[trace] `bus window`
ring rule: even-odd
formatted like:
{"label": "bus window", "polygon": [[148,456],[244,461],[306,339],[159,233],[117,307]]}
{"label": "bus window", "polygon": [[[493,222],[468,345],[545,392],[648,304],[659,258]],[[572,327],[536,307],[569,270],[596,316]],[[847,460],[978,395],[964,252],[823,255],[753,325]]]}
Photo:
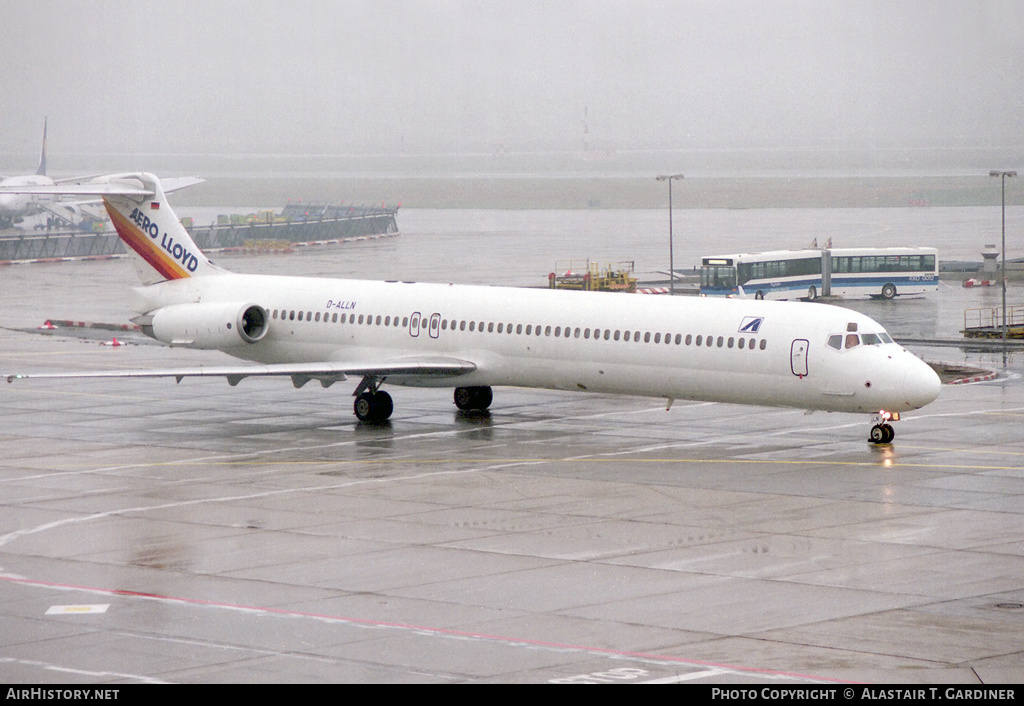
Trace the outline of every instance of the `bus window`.
{"label": "bus window", "polygon": [[706,288],[723,289],[732,289],[736,287],[736,271],[734,267],[730,266],[722,266],[704,265],[701,270],[701,285]]}

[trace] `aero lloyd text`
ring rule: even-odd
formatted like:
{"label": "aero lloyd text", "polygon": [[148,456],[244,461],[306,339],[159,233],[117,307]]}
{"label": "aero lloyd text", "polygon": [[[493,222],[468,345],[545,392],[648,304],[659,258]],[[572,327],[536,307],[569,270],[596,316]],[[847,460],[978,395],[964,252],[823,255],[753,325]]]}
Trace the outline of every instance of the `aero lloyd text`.
{"label": "aero lloyd text", "polygon": [[174,239],[165,233],[161,234],[158,225],[136,207],[130,215],[131,220],[147,235],[156,242],[176,261],[181,263],[189,272],[195,272],[198,266],[198,259],[195,255],[179,243],[175,243]]}

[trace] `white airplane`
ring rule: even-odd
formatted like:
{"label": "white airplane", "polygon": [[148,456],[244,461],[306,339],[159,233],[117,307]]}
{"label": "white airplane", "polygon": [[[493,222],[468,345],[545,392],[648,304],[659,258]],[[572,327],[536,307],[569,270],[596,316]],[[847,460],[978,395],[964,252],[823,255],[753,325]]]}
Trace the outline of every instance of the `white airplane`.
{"label": "white airplane", "polygon": [[[62,196],[70,193],[63,188],[96,178],[95,174],[55,180],[47,175],[46,152],[47,128],[48,119],[44,119],[44,127],[38,168],[34,174],[11,176],[0,178],[0,229],[12,227],[27,217],[46,211],[70,223],[78,222],[84,215],[95,216],[89,212],[83,213],[82,207],[99,202],[92,200],[71,202],[60,200]],[[166,194],[202,182],[201,178],[191,177],[164,179],[163,185]],[[36,187],[44,187],[51,190],[25,191]]]}
{"label": "white airplane", "polygon": [[[11,193],[0,193],[0,228],[10,227],[25,217],[39,213],[42,209],[42,204],[53,201],[57,198],[52,195],[35,195]],[[14,187],[39,186],[53,186],[56,182],[46,175],[46,149],[47,121],[44,119],[44,126],[39,164],[35,173],[31,175],[22,175],[5,177],[0,180],[0,189]]]}
{"label": "white airplane", "polygon": [[487,410],[495,385],[646,396],[667,399],[667,408],[679,399],[875,414],[870,441],[887,444],[894,436],[890,420],[932,402],[939,393],[940,379],[927,364],[892,341],[881,325],[858,312],[816,303],[649,296],[555,290],[235,274],[215,265],[194,244],[167,203],[160,180],[147,172],[108,176],[78,187],[76,193],[100,194],[120,237],[128,246],[142,286],[136,289],[139,316],[133,319],[149,335],[172,346],[220,350],[249,364],[157,370],[6,375],[8,380],[38,377],[55,378],[224,376],[231,385],[252,376],[288,376],[297,388],[314,379],[326,387],[353,377],[356,381],[354,411],[360,421],[379,424],[390,417],[394,403],[381,384],[455,388],[454,401],[460,410]]}

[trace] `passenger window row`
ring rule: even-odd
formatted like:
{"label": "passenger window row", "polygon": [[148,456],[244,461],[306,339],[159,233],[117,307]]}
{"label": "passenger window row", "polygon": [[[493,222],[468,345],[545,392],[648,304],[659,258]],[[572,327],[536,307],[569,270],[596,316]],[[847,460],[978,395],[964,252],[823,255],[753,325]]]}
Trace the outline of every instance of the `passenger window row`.
{"label": "passenger window row", "polygon": [[[599,328],[503,323],[442,319],[439,326],[442,331],[476,332],[593,340],[654,343],[658,344],[747,349],[766,350],[766,340],[742,337],[686,334]],[[409,317],[328,313],[274,309],[272,313],[272,320],[317,322],[396,327],[409,327]],[[419,325],[425,329],[428,325],[429,317],[421,317]]]}
{"label": "passenger window row", "polygon": [[[629,330],[563,326],[482,322],[455,320],[441,320],[441,330],[475,331],[491,333],[541,336],[595,340],[653,343],[660,344],[691,345],[712,347],[747,348],[754,350],[758,345],[757,339],[751,338],[695,335],[666,332],[635,331]],[[766,349],[766,341],[761,339],[759,346],[762,351]]]}
{"label": "passenger window row", "polygon": [[[357,318],[355,314],[324,313],[307,311],[279,310],[274,309],[271,314],[272,320],[317,322],[332,323],[346,323],[357,324]],[[358,324],[376,325],[399,326],[399,317],[392,317],[370,316],[358,315]],[[408,326],[408,316],[401,320],[401,326]]]}

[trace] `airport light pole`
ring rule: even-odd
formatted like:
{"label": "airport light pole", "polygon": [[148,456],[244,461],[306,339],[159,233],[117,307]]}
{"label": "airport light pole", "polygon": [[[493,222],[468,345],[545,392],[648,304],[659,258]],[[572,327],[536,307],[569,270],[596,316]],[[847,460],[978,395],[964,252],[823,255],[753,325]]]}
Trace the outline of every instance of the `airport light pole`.
{"label": "airport light pole", "polygon": [[672,182],[675,180],[683,180],[684,174],[674,174],[672,175],[660,175],[656,177],[657,181],[668,181],[669,191],[669,213],[670,217],[669,222],[670,268],[670,296],[675,294],[674,284],[675,280],[674,263],[673,230],[673,214],[672,191]]}
{"label": "airport light pole", "polygon": [[989,176],[992,177],[1001,177],[1001,183],[1002,220],[1001,267],[1002,291],[1002,324],[1001,331],[1005,354],[1008,333],[1007,318],[1006,291],[1007,289],[1006,276],[1006,225],[1005,208],[1006,204],[1005,195],[1005,186],[1007,177],[1013,177],[1017,175],[1017,171],[1007,171],[991,170]]}

